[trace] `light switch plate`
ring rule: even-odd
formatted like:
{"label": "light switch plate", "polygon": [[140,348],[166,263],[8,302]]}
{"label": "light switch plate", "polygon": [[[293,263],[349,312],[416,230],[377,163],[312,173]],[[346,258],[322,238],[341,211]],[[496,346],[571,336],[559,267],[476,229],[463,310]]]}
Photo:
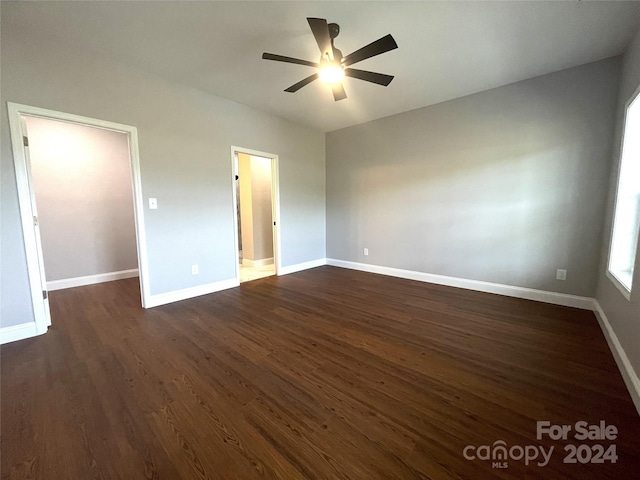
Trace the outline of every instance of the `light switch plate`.
{"label": "light switch plate", "polygon": [[157,199],[155,198],[149,198],[149,208],[152,209],[157,209]]}

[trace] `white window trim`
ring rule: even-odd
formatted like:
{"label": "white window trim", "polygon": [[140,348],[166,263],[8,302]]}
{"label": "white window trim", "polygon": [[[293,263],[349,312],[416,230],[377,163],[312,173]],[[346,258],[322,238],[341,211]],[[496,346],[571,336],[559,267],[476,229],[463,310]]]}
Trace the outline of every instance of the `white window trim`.
{"label": "white window trim", "polygon": [[612,271],[607,268],[606,275],[617,289],[621,292],[624,297],[629,301],[631,301],[631,292],[615,275]]}
{"label": "white window trim", "polygon": [[[620,187],[620,179],[624,149],[624,144],[627,120],[627,116],[629,107],[637,98],[640,102],[640,84],[626,102],[624,109],[623,127],[621,133],[619,141],[619,150],[617,166],[614,201],[614,207],[611,227],[606,269],[606,275],[613,284],[622,294],[628,301],[631,301],[631,296],[634,285],[633,278],[631,284],[631,289],[627,288],[625,284],[616,276],[615,272],[611,270],[610,266],[613,244],[615,223],[618,200],[618,191]],[[640,245],[640,238],[636,246],[636,261]]]}

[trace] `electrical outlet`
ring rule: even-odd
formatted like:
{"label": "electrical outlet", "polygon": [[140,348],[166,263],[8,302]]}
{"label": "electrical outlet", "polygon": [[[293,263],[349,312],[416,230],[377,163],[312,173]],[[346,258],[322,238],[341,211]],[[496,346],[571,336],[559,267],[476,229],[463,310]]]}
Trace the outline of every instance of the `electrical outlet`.
{"label": "electrical outlet", "polygon": [[364,256],[368,256],[369,254],[369,250],[368,248],[364,248],[363,251]]}
{"label": "electrical outlet", "polygon": [[567,270],[565,269],[557,269],[556,275],[556,279],[558,280],[565,281],[566,279],[567,274]]}
{"label": "electrical outlet", "polygon": [[197,275],[199,272],[199,266],[197,264],[193,264],[195,265],[192,265],[191,270],[193,275]]}

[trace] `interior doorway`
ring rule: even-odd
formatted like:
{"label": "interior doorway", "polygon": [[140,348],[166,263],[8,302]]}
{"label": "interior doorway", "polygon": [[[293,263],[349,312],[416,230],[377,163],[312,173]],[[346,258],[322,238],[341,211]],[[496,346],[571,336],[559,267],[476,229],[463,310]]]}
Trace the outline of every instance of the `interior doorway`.
{"label": "interior doorway", "polygon": [[277,157],[267,153],[233,147],[232,152],[233,162],[235,223],[236,227],[237,277],[239,283],[250,281],[278,274],[279,242],[277,214],[278,210]]}
{"label": "interior doorway", "polygon": [[20,208],[35,321],[34,329],[23,328],[21,338],[45,333],[51,322],[47,291],[136,276],[140,279],[142,307],[148,301],[149,293],[146,280],[148,270],[143,238],[141,185],[136,131],[135,127],[28,106],[9,103],[8,108]]}
{"label": "interior doorway", "polygon": [[138,276],[138,268],[130,159],[127,134],[120,132],[32,116],[24,116],[29,142],[29,152],[33,193],[37,209],[47,291],[69,288]]}

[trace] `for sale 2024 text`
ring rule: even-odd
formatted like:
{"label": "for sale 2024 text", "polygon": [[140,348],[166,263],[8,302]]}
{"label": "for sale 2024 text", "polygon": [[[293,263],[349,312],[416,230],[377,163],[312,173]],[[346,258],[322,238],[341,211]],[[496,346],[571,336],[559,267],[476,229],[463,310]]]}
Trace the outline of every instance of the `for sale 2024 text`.
{"label": "for sale 2024 text", "polygon": [[[617,439],[618,433],[617,427],[613,425],[608,425],[603,419],[597,424],[590,424],[585,421],[579,421],[574,424],[552,424],[548,421],[537,421],[537,439],[542,440],[545,436],[553,440],[569,440],[570,435],[574,440],[583,441],[612,441]],[[563,460],[564,463],[617,463],[617,451],[615,443],[605,446],[599,443],[589,444],[582,443],[578,445],[568,443],[564,448],[566,454]]]}

